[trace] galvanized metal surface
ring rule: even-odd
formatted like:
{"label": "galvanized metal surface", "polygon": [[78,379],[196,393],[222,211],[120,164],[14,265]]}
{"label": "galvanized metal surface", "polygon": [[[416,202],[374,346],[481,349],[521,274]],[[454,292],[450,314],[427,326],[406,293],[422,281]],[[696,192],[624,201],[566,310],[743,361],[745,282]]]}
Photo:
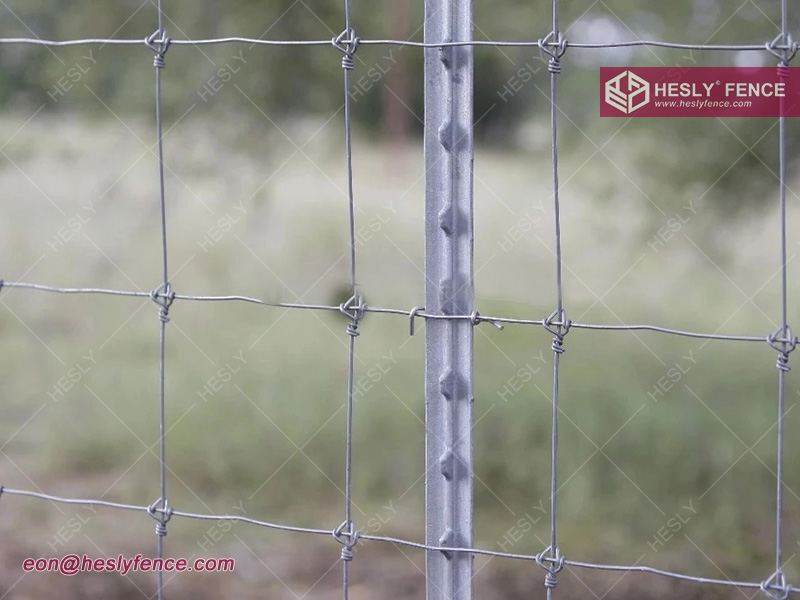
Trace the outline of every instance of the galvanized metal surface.
{"label": "galvanized metal surface", "polygon": [[[473,310],[473,48],[466,46],[425,49],[425,299],[427,311],[433,314],[451,315],[470,314]],[[472,439],[473,403],[473,324],[462,320],[431,320],[426,325],[425,389],[426,439],[426,540],[428,544],[445,547],[468,547],[472,544],[473,447]],[[428,600],[469,600],[472,596],[472,555],[447,552],[429,552],[426,560]],[[425,0],[425,42],[431,43],[472,40],[472,0]]]}

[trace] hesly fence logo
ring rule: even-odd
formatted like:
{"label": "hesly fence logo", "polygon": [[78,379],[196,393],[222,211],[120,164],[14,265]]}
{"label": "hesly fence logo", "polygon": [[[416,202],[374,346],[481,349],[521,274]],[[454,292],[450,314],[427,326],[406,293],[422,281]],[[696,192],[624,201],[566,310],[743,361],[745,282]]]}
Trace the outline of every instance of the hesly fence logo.
{"label": "hesly fence logo", "polygon": [[745,68],[725,67],[601,67],[600,72],[600,116],[608,117],[800,117],[800,78],[793,75],[795,68],[781,67]]}
{"label": "hesly fence logo", "polygon": [[650,83],[646,80],[630,71],[626,71],[605,82],[605,102],[623,113],[628,114],[632,113],[650,102]]}

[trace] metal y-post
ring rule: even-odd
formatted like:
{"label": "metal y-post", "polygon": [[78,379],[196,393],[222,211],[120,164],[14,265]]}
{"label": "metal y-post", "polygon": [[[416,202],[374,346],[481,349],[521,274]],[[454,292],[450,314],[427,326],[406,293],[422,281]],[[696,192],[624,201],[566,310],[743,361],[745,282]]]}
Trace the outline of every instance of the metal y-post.
{"label": "metal y-post", "polygon": [[[426,249],[426,305],[428,313],[444,315],[468,315],[473,313],[474,296],[473,287],[473,48],[469,46],[430,47],[425,53],[425,153],[426,175],[425,239]],[[473,391],[473,328],[475,320],[427,320],[426,339],[426,537],[429,546],[470,548],[472,541],[473,446],[472,441]],[[431,550],[427,556],[427,600],[469,600],[472,596],[472,555]],[[425,0],[425,41],[432,44],[472,40],[473,0]]]}

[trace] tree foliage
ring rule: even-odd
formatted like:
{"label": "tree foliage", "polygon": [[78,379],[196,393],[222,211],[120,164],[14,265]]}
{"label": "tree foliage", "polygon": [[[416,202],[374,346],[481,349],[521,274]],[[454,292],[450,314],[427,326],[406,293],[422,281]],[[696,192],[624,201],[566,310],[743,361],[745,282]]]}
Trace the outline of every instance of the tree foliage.
{"label": "tree foliage", "polygon": [[[197,104],[210,112],[260,111],[274,119],[310,114],[331,115],[342,106],[339,55],[326,48],[224,46],[175,47],[169,52],[164,91],[167,111],[175,119]],[[709,198],[730,214],[763,198],[762,184],[773,184],[776,169],[774,121],[759,119],[636,119],[624,126],[618,140],[637,140],[636,160],[648,176],[643,185],[652,191],[666,188],[674,195],[713,185]],[[147,49],[112,46],[60,49],[10,45],[0,47],[0,99],[8,108],[46,105],[49,110],[150,111],[152,103],[152,70]],[[761,44],[778,34],[779,2],[731,4],[722,0],[673,0],[659,4],[637,0],[604,0],[595,3],[577,2],[561,3],[560,25],[568,40],[592,41],[658,39],[692,42]],[[341,0],[183,0],[165,1],[167,30],[174,39],[236,35],[274,39],[329,39],[339,33],[345,20]],[[483,142],[505,147],[528,147],[526,124],[546,120],[549,107],[547,66],[537,48],[477,48],[476,53],[476,136]],[[622,127],[622,120],[598,118],[598,66],[624,65],[685,67],[689,66],[775,64],[767,53],[695,52],[639,48],[618,50],[568,49],[559,86],[565,143],[599,145]],[[156,28],[155,4],[138,0],[9,0],[0,20],[0,35],[59,39],[93,37],[142,38]],[[388,128],[419,132],[423,106],[423,53],[416,48],[361,47],[354,78],[360,88],[354,113],[363,132],[383,133]],[[545,0],[507,0],[475,3],[475,36],[479,39],[529,40],[544,36],[552,27],[551,3]],[[360,37],[422,39],[423,6],[418,0],[353,0],[354,25]],[[796,147],[796,136],[790,136],[791,150]],[[506,94],[510,84],[521,89]],[[66,85],[71,93],[58,93]],[[791,24],[797,30],[797,14]]]}

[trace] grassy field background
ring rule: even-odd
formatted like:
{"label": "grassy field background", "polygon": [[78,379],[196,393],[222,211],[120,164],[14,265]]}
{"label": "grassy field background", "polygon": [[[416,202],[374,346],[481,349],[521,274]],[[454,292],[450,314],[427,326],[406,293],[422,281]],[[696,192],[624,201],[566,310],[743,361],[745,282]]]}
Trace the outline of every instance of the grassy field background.
{"label": "grassy field background", "polygon": [[[559,509],[561,550],[568,558],[655,566],[713,577],[762,581],[773,572],[777,397],[775,354],[768,346],[667,337],[652,333],[574,331],[569,334],[563,366]],[[342,316],[232,304],[175,303],[168,331],[167,365],[169,498],[175,508],[333,529],[343,518],[346,323]],[[685,200],[651,184],[647,170],[631,168],[643,148],[657,155],[655,140],[618,143],[607,134],[589,132],[590,140],[571,144],[562,159],[565,290],[569,316],[575,321],[614,324],[649,323],[691,330],[765,335],[777,329],[780,312],[777,211],[772,208],[719,220],[719,207],[707,206],[704,186]],[[208,119],[199,110],[174,123],[167,136],[170,266],[178,293],[247,295],[277,301],[337,304],[346,298],[348,229],[340,118],[273,123],[254,113]],[[0,484],[61,495],[148,504],[158,497],[157,425],[158,309],[148,300],[91,296],[58,296],[7,288],[0,293]],[[153,124],[148,119],[80,116],[22,112],[1,118],[0,279],[64,286],[90,286],[149,291],[160,283],[160,238]],[[501,332],[487,325],[476,328],[475,384],[476,545],[534,554],[548,545],[551,356],[548,335],[538,328],[510,326]],[[356,521],[362,531],[424,539],[423,332],[410,339],[406,318],[367,315],[358,342],[354,461]],[[476,158],[476,303],[482,314],[542,318],[554,307],[554,269],[549,154],[545,130],[530,127],[525,154],[479,149]],[[154,554],[153,522],[145,515],[78,508],[7,496],[0,499],[0,529],[4,538],[0,593],[5,598],[72,597],[137,598],[155,591],[151,578],[23,576],[21,564],[26,556]],[[423,302],[423,170],[419,144],[381,145],[361,139],[355,149],[360,282],[368,304],[408,309]],[[166,541],[169,555],[235,556],[237,573],[223,576],[182,575],[168,582],[169,598],[335,598],[339,592],[338,544],[247,527],[172,520]],[[364,543],[354,563],[355,598],[423,598],[423,554]],[[739,591],[691,586],[635,575],[612,577],[570,571],[561,577],[564,597],[738,598]],[[542,574],[536,565],[477,559],[479,598],[543,597]],[[799,502],[797,388],[788,377],[785,572],[796,582]],[[753,174],[775,183],[777,193],[773,163]],[[790,270],[794,273],[797,242],[792,235]],[[800,221],[792,210],[791,232]]]}

